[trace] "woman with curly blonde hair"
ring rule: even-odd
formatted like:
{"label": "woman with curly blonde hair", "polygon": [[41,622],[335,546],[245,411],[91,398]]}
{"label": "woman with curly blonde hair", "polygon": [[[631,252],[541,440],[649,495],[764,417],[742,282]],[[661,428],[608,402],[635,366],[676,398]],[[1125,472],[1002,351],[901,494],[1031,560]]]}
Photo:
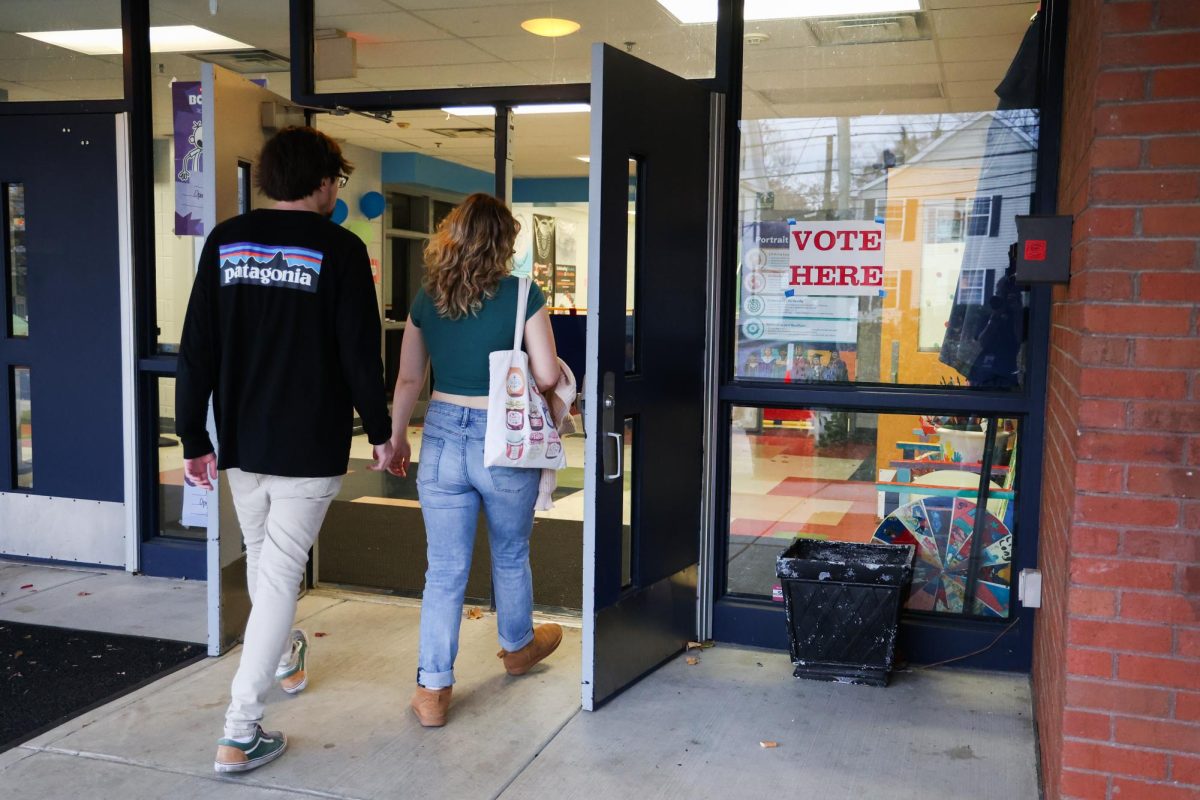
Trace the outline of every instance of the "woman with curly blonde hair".
{"label": "woman with curly blonde hair", "polygon": [[[433,393],[425,416],[417,482],[427,536],[428,566],[421,610],[419,666],[412,708],[423,727],[444,726],[454,680],[453,668],[479,509],[487,516],[501,660],[508,674],[521,675],[556,649],[563,633],[557,624],[533,625],[529,542],[541,470],[483,466],[488,401],[489,353],[511,349],[520,282],[510,274],[518,223],[504,203],[487,194],[473,194],[446,217],[425,249],[427,276],[412,305],[404,333],[393,410],[393,474],[406,475],[411,452],[405,433],[430,362],[433,369]],[[524,340],[533,378],[543,393],[549,393],[561,374],[543,292],[532,281],[528,293]]]}

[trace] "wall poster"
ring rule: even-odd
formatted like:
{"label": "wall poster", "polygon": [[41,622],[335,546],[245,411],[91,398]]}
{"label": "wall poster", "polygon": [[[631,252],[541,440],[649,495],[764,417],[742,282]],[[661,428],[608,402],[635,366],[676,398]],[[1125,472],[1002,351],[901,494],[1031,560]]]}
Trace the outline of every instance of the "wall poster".
{"label": "wall poster", "polygon": [[176,235],[204,236],[203,223],[203,210],[204,202],[202,186],[203,154],[201,81],[175,81],[172,85],[175,203],[174,231]]}

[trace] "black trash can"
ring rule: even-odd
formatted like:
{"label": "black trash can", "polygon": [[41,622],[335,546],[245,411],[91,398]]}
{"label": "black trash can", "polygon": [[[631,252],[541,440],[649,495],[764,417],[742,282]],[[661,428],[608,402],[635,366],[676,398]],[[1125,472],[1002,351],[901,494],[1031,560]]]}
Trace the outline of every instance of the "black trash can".
{"label": "black trash can", "polygon": [[777,575],[781,579],[795,677],[886,687],[893,660],[900,610],[910,585],[915,548],[911,545],[868,544],[798,539],[777,559]]}

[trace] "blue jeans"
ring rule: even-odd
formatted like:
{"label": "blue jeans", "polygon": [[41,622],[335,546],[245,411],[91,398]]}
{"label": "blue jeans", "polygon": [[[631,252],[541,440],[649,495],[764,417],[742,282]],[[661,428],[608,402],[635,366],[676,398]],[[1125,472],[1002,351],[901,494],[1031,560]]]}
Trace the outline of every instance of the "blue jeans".
{"label": "blue jeans", "polygon": [[529,561],[529,543],[541,471],[522,468],[486,467],[482,464],[487,412],[436,401],[430,403],[426,413],[418,469],[418,491],[426,529],[428,563],[421,612],[418,684],[433,690],[454,684],[453,667],[457,653],[464,595],[470,568],[480,503],[487,517],[500,646],[507,651],[517,651],[532,640],[532,578]]}

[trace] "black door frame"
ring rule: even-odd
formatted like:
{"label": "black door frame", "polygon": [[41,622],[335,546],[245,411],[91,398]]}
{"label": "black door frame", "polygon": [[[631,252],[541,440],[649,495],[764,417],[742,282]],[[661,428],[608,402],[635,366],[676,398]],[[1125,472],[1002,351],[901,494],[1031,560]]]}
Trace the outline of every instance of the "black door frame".
{"label": "black door frame", "polygon": [[[157,535],[157,435],[151,422],[156,414],[156,379],[175,375],[175,356],[157,353],[155,290],[150,28],[149,0],[120,0],[123,35],[124,98],[110,101],[0,102],[0,114],[129,113],[130,132],[129,158],[138,386],[136,417],[138,422],[139,524],[143,542],[143,570],[162,564],[161,574],[184,574],[196,553],[202,562],[203,542],[161,541]],[[1046,375],[1045,359],[1032,358],[1025,391],[1008,395],[912,389],[781,387],[733,381],[729,349],[721,345],[730,340],[736,248],[736,191],[726,193],[721,239],[720,380],[714,405],[720,433],[715,444],[719,464],[728,464],[728,414],[732,405],[825,406],[865,411],[960,410],[1019,418],[1023,430],[1020,525],[1022,545],[1014,555],[1014,567],[1035,565],[1040,491]],[[574,84],[321,94],[315,92],[311,50],[315,0],[290,0],[292,51],[292,94],[294,102],[321,108],[352,107],[365,110],[396,110],[436,107],[448,104],[490,104],[499,107],[518,103],[583,102],[588,100],[589,84]],[[1056,206],[1061,129],[1062,86],[1068,0],[1048,0],[1044,5],[1040,84],[1043,92],[1034,213],[1053,213]],[[725,186],[737,187],[742,58],[742,0],[719,0],[714,77],[700,81],[725,98],[724,146]],[[731,641],[777,642],[769,627],[782,631],[778,610],[767,605],[720,599],[724,581],[716,581],[716,611],[729,610],[728,624],[717,623],[714,633]],[[1032,293],[1029,353],[1046,354],[1049,346],[1050,290],[1038,289]],[[713,564],[718,580],[724,553],[728,477],[715,484],[713,511],[718,555]],[[995,625],[955,622],[952,627],[962,633],[953,646],[964,651],[994,636]],[[905,622],[911,636],[938,638],[947,623]],[[1027,651],[1033,625],[1024,622],[1031,612],[1022,612],[1022,622],[1012,633]],[[995,664],[986,657],[963,663],[980,666]]]}

